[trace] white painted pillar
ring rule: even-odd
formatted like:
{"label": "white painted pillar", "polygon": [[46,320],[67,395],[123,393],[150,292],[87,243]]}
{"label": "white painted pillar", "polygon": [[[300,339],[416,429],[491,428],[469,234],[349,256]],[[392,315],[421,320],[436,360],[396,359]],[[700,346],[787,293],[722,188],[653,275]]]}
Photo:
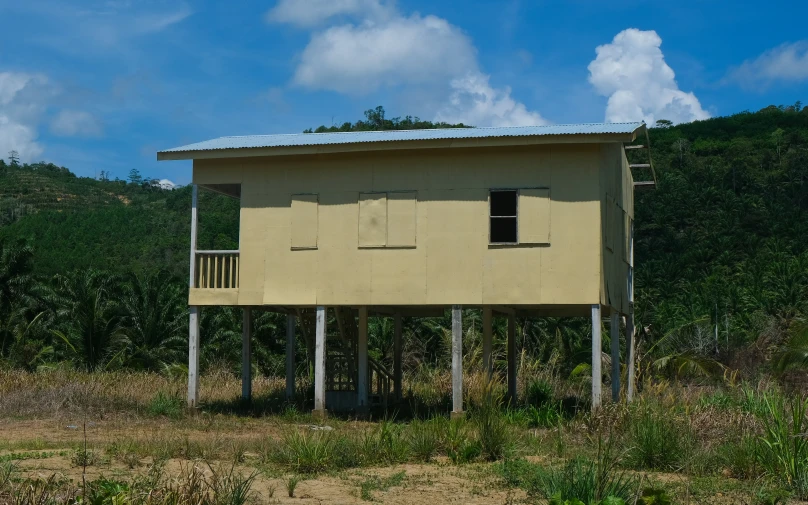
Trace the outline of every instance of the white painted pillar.
{"label": "white painted pillar", "polygon": [[602,372],[601,368],[602,356],[601,327],[601,308],[599,304],[593,304],[591,307],[592,331],[592,362],[591,366],[592,378],[592,411],[596,410],[601,406],[602,378]]}
{"label": "white painted pillar", "polygon": [[192,408],[197,406],[199,401],[199,306],[191,306],[189,320],[189,354],[188,377],[188,391],[187,402],[188,406]]}
{"label": "white painted pillar", "polygon": [[252,392],[251,357],[252,314],[250,307],[243,307],[242,337],[242,399],[246,401],[251,400]]}
{"label": "white painted pillar", "polygon": [[483,307],[482,316],[483,335],[482,350],[482,354],[483,370],[487,373],[489,378],[492,376],[493,367],[492,360],[492,311],[491,307],[487,306]]}
{"label": "white painted pillar", "polygon": [[313,414],[322,418],[326,415],[325,397],[326,363],[326,307],[317,305],[316,310],[315,360],[314,367],[315,376],[314,399],[314,409]]}
{"label": "white painted pillar", "polygon": [[397,402],[401,401],[402,397],[402,384],[403,380],[402,357],[402,316],[398,312],[394,314],[394,397]]}
{"label": "white painted pillar", "polygon": [[634,282],[633,277],[634,255],[634,226],[632,220],[629,232],[630,233],[629,242],[629,263],[627,284],[629,305],[628,313],[626,317],[626,337],[627,383],[626,401],[630,403],[633,399],[635,391],[635,356],[636,348],[634,312]]}
{"label": "white painted pillar", "polygon": [[357,406],[359,411],[366,411],[369,405],[368,394],[368,306],[361,306],[359,310],[357,353]]}
{"label": "white painted pillar", "polygon": [[619,337],[620,333],[620,317],[618,312],[612,307],[610,318],[610,330],[611,362],[611,379],[612,401],[619,402],[621,385],[620,384],[621,370]]}
{"label": "white painted pillar", "polygon": [[196,260],[197,238],[197,226],[198,218],[197,214],[198,202],[198,188],[195,183],[192,187],[191,226],[190,249],[189,289],[195,287],[196,272]]}
{"label": "white painted pillar", "polygon": [[296,369],[295,362],[296,346],[295,335],[296,317],[292,314],[287,314],[286,327],[286,396],[287,400],[294,400],[295,394],[295,373]]}
{"label": "white painted pillar", "polygon": [[515,315],[512,314],[508,315],[507,340],[507,372],[508,394],[509,402],[514,405],[517,400],[517,359],[515,333],[516,333],[516,326]]}
{"label": "white painted pillar", "polygon": [[463,417],[463,392],[462,341],[462,307],[459,305],[452,305],[452,385],[453,395],[452,393],[453,404],[452,417]]}

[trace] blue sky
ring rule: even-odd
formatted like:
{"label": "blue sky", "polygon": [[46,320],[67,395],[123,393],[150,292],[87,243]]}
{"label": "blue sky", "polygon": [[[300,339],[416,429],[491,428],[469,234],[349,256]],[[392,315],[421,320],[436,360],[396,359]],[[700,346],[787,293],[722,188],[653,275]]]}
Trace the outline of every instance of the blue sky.
{"label": "blue sky", "polygon": [[0,48],[0,154],[16,148],[24,161],[46,160],[68,167],[81,176],[96,176],[102,169],[124,179],[133,167],[148,176],[184,184],[190,179],[190,162],[155,162],[156,150],[225,135],[298,132],[310,127],[359,119],[365,109],[384,104],[389,117],[410,115],[482,126],[667,119],[680,122],[808,100],[808,1],[751,2],[691,1],[664,2],[567,0],[557,1],[284,0],[265,2],[200,2],[165,0],[110,0],[104,1],[0,0],[4,36]]}

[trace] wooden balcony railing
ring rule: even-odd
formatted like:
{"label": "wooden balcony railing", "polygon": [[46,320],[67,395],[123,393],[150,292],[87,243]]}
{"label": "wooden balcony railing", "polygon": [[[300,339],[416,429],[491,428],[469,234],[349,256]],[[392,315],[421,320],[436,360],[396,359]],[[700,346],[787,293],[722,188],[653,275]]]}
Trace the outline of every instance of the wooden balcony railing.
{"label": "wooden balcony railing", "polygon": [[239,286],[239,251],[213,251],[197,250],[195,257],[196,258],[194,287],[204,289],[237,289]]}

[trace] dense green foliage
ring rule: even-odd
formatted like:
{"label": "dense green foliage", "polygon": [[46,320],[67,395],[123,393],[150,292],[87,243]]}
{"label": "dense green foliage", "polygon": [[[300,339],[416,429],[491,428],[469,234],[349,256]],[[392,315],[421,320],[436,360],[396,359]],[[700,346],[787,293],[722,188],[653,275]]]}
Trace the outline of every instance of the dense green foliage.
{"label": "dense green foliage", "polygon": [[[808,111],[798,104],[675,126],[665,125],[650,130],[652,154],[658,177],[658,190],[637,193],[636,212],[637,316],[641,358],[654,367],[640,366],[641,372],[714,375],[725,365],[741,368],[766,362],[772,351],[786,345],[808,309]],[[126,366],[155,369],[183,362],[186,327],[185,278],[188,269],[190,188],[163,189],[133,172],[129,182],[80,178],[53,164],[12,165],[0,164],[0,239],[3,243],[0,270],[0,356],[15,366],[34,368],[67,361],[88,368]],[[549,318],[519,322],[518,340],[526,360],[547,363],[555,355],[558,370],[567,376],[589,360],[589,323],[584,320]],[[448,318],[406,321],[406,364],[410,372],[448,365]],[[200,193],[200,248],[231,249],[238,243],[238,201],[204,191]],[[232,308],[203,310],[203,363],[224,362],[235,369],[239,361],[240,314]],[[283,323],[274,315],[260,314],[254,349],[265,372],[281,369]],[[383,108],[367,110],[365,120],[336,127],[316,127],[315,132],[462,126],[431,123],[414,118],[385,119]],[[373,319],[371,337],[373,357],[388,362],[392,345],[392,323],[385,319]],[[473,329],[467,341],[470,357],[479,344],[480,314],[469,310],[464,324]],[[500,367],[504,356],[503,328],[496,328],[495,353]],[[805,353],[803,346],[779,356],[802,358]]]}

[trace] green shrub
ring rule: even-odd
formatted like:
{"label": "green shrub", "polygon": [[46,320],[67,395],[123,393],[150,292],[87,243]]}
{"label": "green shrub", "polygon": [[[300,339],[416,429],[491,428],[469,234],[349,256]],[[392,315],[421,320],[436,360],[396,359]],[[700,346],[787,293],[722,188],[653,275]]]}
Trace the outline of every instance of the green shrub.
{"label": "green shrub", "polygon": [[550,403],[553,399],[553,390],[551,385],[547,381],[540,379],[533,379],[527,386],[525,393],[525,400],[527,405],[538,408]]}
{"label": "green shrub", "polygon": [[150,415],[155,416],[163,416],[175,419],[182,417],[184,403],[182,399],[178,396],[165,395],[161,390],[152,399],[149,403],[147,409]]}
{"label": "green shrub", "polygon": [[531,406],[526,409],[530,427],[545,428],[557,427],[563,419],[560,402],[556,403],[550,402],[539,407]]}
{"label": "green shrub", "polygon": [[666,490],[658,488],[645,488],[640,497],[638,503],[642,505],[672,505],[672,500]]}

